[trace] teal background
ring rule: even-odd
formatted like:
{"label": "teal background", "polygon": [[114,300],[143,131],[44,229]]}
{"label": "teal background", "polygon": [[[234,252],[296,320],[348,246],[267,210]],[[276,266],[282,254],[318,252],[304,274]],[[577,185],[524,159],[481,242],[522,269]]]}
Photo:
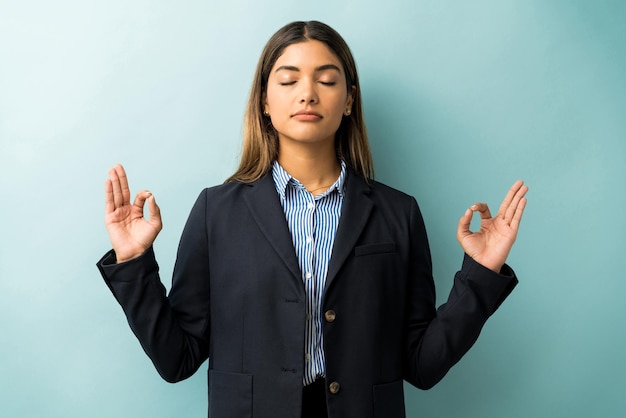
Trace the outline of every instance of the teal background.
{"label": "teal background", "polygon": [[626,1],[324,1],[306,2],[278,1],[16,1],[0,0],[0,417],[206,417],[206,370],[174,386],[161,380],[133,336],[118,306],[99,276],[94,263],[110,247],[103,224],[103,183],[109,167],[120,161],[128,168],[132,189],[150,188],[161,205],[165,226],[155,245],[164,280],[168,286],[178,239],[190,208],[202,187],[222,182],[234,169],[239,156],[242,118],[254,67],[262,47],[272,33],[290,20],[319,19],[338,29],[351,46],[360,70],[366,114],[378,179],[416,196],[422,208],[431,240],[439,302],[444,300],[463,256],[455,238],[456,220],[476,200],[487,201],[495,212],[510,183],[522,177],[531,188],[520,235],[509,260],[520,277],[520,285],[489,322],[475,346],[436,388],[425,392],[406,386],[408,417],[626,417],[626,314],[624,269],[626,120]]}

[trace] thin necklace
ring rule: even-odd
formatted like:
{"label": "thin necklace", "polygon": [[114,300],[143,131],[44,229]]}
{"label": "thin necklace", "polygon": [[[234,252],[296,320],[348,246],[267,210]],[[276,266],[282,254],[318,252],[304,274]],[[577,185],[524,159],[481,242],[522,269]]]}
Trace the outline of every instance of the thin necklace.
{"label": "thin necklace", "polygon": [[309,190],[308,188],[307,190],[309,193],[314,194],[316,191],[324,189],[323,190],[329,189],[328,188],[333,184],[328,184],[330,185],[320,187],[315,189]]}

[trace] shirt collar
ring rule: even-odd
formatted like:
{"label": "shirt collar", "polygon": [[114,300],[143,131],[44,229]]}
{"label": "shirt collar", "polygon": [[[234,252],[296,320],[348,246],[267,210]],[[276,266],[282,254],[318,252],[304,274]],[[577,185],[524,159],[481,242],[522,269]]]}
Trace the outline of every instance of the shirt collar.
{"label": "shirt collar", "polygon": [[[273,164],[272,174],[276,189],[280,195],[284,200],[286,193],[286,189],[289,184],[293,186],[302,186],[298,180],[294,178],[275,160]],[[327,195],[336,189],[341,196],[344,197],[344,188],[347,169],[344,161],[340,159],[341,171],[339,177],[322,195]]]}

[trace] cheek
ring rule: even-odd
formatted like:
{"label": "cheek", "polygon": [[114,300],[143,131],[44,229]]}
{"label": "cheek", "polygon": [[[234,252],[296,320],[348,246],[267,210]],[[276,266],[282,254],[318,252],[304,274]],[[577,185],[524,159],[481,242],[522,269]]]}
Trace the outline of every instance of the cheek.
{"label": "cheek", "polygon": [[333,105],[332,107],[339,116],[340,117],[342,117],[346,107],[348,103],[348,99],[347,95],[343,94],[337,94],[332,101]]}
{"label": "cheek", "polygon": [[348,96],[347,91],[343,90],[339,92],[336,92],[334,99],[334,101],[337,107],[339,107],[344,108],[348,102]]}
{"label": "cheek", "polygon": [[270,112],[274,112],[275,113],[279,111],[284,108],[288,102],[288,98],[284,94],[282,95],[278,92],[269,88],[266,95],[266,103],[269,108]]}
{"label": "cheek", "polygon": [[271,84],[270,84],[266,87],[265,96],[265,102],[269,105],[273,105],[276,101],[276,89],[273,88]]}

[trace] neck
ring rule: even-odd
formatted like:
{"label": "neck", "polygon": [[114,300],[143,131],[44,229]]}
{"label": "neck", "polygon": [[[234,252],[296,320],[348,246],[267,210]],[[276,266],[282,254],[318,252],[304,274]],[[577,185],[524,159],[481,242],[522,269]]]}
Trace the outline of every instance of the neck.
{"label": "neck", "polygon": [[323,192],[335,182],[339,176],[341,171],[341,166],[335,154],[334,144],[320,148],[313,146],[290,146],[281,142],[279,146],[278,162],[289,174],[300,182],[310,193],[316,193]]}

